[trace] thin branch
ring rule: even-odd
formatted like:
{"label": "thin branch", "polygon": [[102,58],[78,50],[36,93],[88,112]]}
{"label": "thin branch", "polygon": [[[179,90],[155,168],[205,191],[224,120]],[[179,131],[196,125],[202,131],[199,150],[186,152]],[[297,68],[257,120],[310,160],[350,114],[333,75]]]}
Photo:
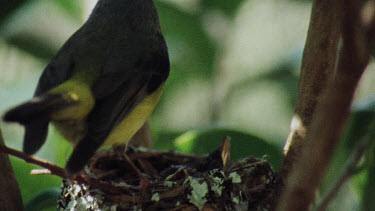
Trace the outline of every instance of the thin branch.
{"label": "thin branch", "polygon": [[11,155],[26,161],[26,162],[34,164],[50,170],[51,174],[64,178],[67,178],[67,175],[64,169],[50,162],[34,156],[28,155],[22,152],[8,147],[4,145],[2,146],[0,146],[0,153],[3,153]]}
{"label": "thin branch", "polygon": [[370,139],[364,139],[363,141],[359,142],[353,151],[350,157],[347,161],[344,168],[343,169],[341,174],[335,183],[330,190],[329,189],[326,193],[317,204],[316,209],[318,211],[324,211],[332,200],[335,198],[341,188],[347,180],[357,172],[359,162],[360,162],[363,155],[370,143]]}

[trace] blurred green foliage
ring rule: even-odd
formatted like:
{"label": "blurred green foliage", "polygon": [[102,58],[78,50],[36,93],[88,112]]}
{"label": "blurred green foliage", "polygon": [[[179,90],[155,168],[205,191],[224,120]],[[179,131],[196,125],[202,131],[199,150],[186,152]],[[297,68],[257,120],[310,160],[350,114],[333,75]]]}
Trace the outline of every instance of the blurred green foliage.
{"label": "blurred green foliage", "polygon": [[212,9],[216,9],[221,11],[229,17],[232,18],[234,17],[237,10],[241,5],[244,1],[245,0],[231,0],[233,1],[219,0],[215,1],[215,3],[209,0],[202,0],[201,3],[201,4],[204,9],[203,11],[205,10]]}
{"label": "blurred green foliage", "polygon": [[27,1],[28,0],[4,0],[6,1],[2,0],[1,3],[2,3],[0,9],[0,24],[15,10]]}
{"label": "blurred green foliage", "polygon": [[35,194],[34,192],[34,197],[26,204],[25,209],[27,211],[49,211],[56,210],[56,202],[61,192],[61,188],[51,188],[44,190],[37,193]]}
{"label": "blurred green foliage", "polygon": [[215,149],[220,145],[224,137],[229,136],[231,139],[231,159],[235,160],[246,157],[250,155],[257,157],[265,157],[271,164],[275,170],[278,170],[282,155],[282,150],[278,147],[268,143],[260,138],[238,131],[231,130],[223,128],[213,128],[215,129],[197,130],[191,130],[183,134],[175,139],[175,148],[179,151],[189,153],[200,154],[202,155],[211,153]]}
{"label": "blurred green foliage", "polygon": [[[208,154],[218,147],[223,137],[231,136],[231,158],[236,159],[248,156],[266,157],[277,171],[282,157],[282,148],[287,136],[296,98],[298,79],[298,71],[308,24],[311,1],[283,0],[219,0],[215,1],[203,0],[155,0],[161,24],[169,49],[171,64],[171,73],[161,100],[152,117],[153,138],[157,149],[172,149],[189,153]],[[62,44],[85,20],[95,0],[15,0],[1,1],[0,12],[0,102],[0,113],[15,104],[29,99],[37,82],[36,77]],[[36,167],[12,157],[12,163],[21,188],[23,198],[28,210],[40,210],[47,207],[51,208],[51,202],[55,197],[62,179],[52,176],[30,176],[29,171]],[[374,180],[375,168],[373,156],[375,150],[372,144],[372,150],[366,158],[367,164],[343,189],[329,210],[358,210],[361,206],[375,211],[373,200],[375,187]],[[342,143],[337,151],[322,189],[323,193],[337,177],[356,142],[370,130],[368,126],[373,119],[374,115],[372,104],[368,102],[353,114]],[[69,151],[69,145],[51,129],[46,145],[37,155],[64,167]],[[20,127],[1,123],[7,145],[20,149],[22,141],[23,132]],[[358,95],[357,105],[372,98],[375,88],[373,81],[375,74],[371,72],[364,76]]]}
{"label": "blurred green foliage", "polygon": [[35,196],[40,192],[51,187],[60,187],[61,182],[61,178],[60,178],[56,176],[45,175],[41,176],[30,176],[30,172],[32,169],[39,168],[34,165],[25,163],[25,161],[17,159],[18,158],[11,158],[11,162],[15,172],[18,179],[18,182],[20,186],[24,202],[27,202]]}

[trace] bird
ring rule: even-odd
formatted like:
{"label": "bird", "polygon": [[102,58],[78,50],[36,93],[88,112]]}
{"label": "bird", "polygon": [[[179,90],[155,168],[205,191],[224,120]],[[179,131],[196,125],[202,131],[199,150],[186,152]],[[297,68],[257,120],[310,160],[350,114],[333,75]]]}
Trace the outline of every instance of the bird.
{"label": "bird", "polygon": [[72,176],[80,172],[100,147],[110,145],[127,143],[142,126],[154,110],[160,98],[170,71],[170,64],[167,46],[160,26],[158,14],[153,0],[98,0],[92,12],[86,21],[63,45],[45,68],[40,77],[32,99],[12,108],[4,114],[3,120],[7,122],[17,122],[25,127],[25,132],[23,144],[23,152],[30,155],[35,154],[45,142],[48,134],[49,123],[53,124],[57,130],[73,147],[73,151],[67,162],[65,169],[68,175]]}

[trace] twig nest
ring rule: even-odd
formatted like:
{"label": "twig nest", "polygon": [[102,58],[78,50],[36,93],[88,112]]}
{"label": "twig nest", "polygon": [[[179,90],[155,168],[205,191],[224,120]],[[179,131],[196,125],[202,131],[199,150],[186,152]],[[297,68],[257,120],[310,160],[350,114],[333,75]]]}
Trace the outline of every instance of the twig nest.
{"label": "twig nest", "polygon": [[157,151],[149,149],[129,147],[125,155],[124,150],[114,149],[99,152],[96,157],[92,159],[90,166],[86,168],[84,173],[76,177],[72,181],[64,179],[62,191],[58,204],[59,210],[176,210],[262,210],[269,209],[275,184],[275,174],[267,161],[260,159],[251,156],[234,162],[230,161],[229,146],[223,144],[216,150],[207,156],[188,155],[175,152]]}

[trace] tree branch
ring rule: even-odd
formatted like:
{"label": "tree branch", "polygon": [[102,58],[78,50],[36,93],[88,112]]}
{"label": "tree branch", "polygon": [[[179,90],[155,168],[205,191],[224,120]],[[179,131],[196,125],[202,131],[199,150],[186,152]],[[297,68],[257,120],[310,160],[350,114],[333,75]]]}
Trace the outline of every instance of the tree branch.
{"label": "tree branch", "polygon": [[[13,170],[8,156],[4,154],[0,154],[0,165],[2,169],[1,168],[0,175],[0,210],[24,210],[20,190]],[[0,147],[5,146],[5,145],[2,134],[0,128]]]}
{"label": "tree branch", "polygon": [[278,186],[276,192],[279,194],[283,187],[284,183],[297,159],[301,156],[301,152],[304,142],[305,135],[315,113],[318,100],[326,86],[328,79],[332,77],[334,70],[337,53],[337,48],[339,39],[340,25],[339,23],[340,19],[335,7],[336,4],[331,1],[325,1],[315,0],[312,7],[310,22],[307,38],[303,54],[301,70],[298,89],[296,106],[295,110],[295,114],[291,123],[291,128],[284,150],[284,158],[278,174]]}
{"label": "tree branch", "polygon": [[315,113],[310,126],[307,132],[302,151],[302,155],[293,168],[287,180],[286,187],[282,194],[277,210],[308,210],[311,205],[313,199],[331,159],[334,151],[339,141],[340,136],[350,113],[350,109],[356,87],[369,61],[374,35],[369,36],[372,29],[365,27],[363,20],[360,18],[359,5],[359,1],[345,0],[337,5],[342,15],[342,29],[343,45],[340,51],[334,77],[328,83],[327,89],[323,94],[321,100],[317,105]]}

